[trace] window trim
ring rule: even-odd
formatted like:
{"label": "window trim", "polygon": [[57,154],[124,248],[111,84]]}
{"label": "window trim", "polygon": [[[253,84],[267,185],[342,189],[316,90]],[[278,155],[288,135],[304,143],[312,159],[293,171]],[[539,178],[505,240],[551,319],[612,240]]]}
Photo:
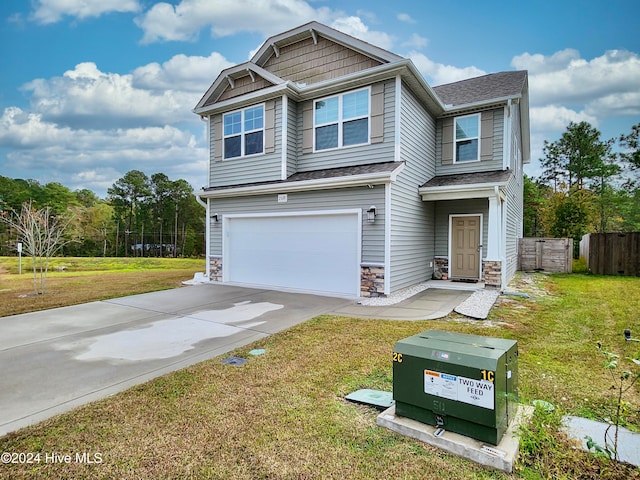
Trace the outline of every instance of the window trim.
{"label": "window trim", "polygon": [[[234,160],[240,158],[252,157],[265,154],[266,115],[266,103],[261,103],[259,104],[251,105],[243,108],[223,113],[221,125],[222,131],[222,160]],[[256,108],[261,106],[263,119],[261,128],[249,130],[245,130],[245,111]],[[260,152],[248,154],[245,153],[246,141],[246,135],[257,132],[262,132],[262,148]],[[227,136],[224,131],[225,125],[225,116],[240,113],[241,117],[240,126],[241,124],[241,131]],[[238,135],[241,138],[240,155],[231,157],[226,157],[226,144],[225,140],[228,138],[237,137]]]}
{"label": "window trim", "polygon": [[[474,113],[471,114],[455,117],[453,123],[453,164],[467,164],[481,161],[481,128],[482,122],[481,113]],[[460,119],[469,118],[472,117],[477,117],[477,136],[460,139],[457,138],[457,121]],[[457,156],[458,149],[457,148],[458,142],[468,141],[471,140],[477,140],[477,152],[476,159],[458,161]]]}
{"label": "window trim", "polygon": [[[314,100],[312,108],[313,153],[324,152],[353,147],[367,145],[371,144],[371,86],[365,87],[321,98]],[[367,114],[346,119],[343,118],[343,100],[344,96],[355,93],[367,90]],[[347,145],[343,145],[343,138],[344,124],[350,122],[363,119],[367,119],[367,141],[360,143]],[[316,119],[315,112],[317,103],[326,100],[338,97],[338,119],[335,121],[316,124]],[[317,149],[317,140],[316,136],[318,128],[333,125],[338,125],[338,145],[335,147],[321,149]]]}

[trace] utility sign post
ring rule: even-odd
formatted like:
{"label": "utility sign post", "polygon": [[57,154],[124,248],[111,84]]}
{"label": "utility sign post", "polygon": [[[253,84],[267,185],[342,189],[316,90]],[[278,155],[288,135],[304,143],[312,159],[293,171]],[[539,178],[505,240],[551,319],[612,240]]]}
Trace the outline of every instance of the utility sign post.
{"label": "utility sign post", "polygon": [[23,244],[20,242],[17,243],[17,247],[19,258],[19,273],[21,276],[22,272],[22,264],[21,257]]}

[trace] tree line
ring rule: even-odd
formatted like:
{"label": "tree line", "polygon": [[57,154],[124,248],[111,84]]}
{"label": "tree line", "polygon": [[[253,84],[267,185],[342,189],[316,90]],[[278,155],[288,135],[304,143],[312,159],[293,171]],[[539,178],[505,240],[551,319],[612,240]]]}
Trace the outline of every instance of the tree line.
{"label": "tree line", "polygon": [[[640,167],[640,150],[639,146],[640,124],[633,125],[630,133],[611,139],[602,139],[601,132],[587,122],[575,123],[571,122],[559,140],[552,142],[545,141],[541,162],[542,172],[539,178],[524,177],[524,237],[537,237],[574,238],[574,257],[582,236],[588,233],[621,232],[640,231],[640,182],[638,174]],[[616,145],[619,152],[613,151]]]}
{"label": "tree line", "polygon": [[[192,186],[184,179],[172,180],[161,172],[149,176],[138,170],[131,170],[107,189],[107,198],[102,199],[89,189],[71,191],[68,187],[56,182],[42,184],[35,180],[14,179],[0,176],[0,214],[4,216],[20,213],[25,205],[34,210],[47,212],[52,217],[65,220],[68,224],[65,230],[66,240],[59,254],[70,256],[152,256],[159,257],[198,256],[205,253],[205,220],[204,210],[194,198]],[[0,222],[0,255],[13,255],[20,240],[18,232],[5,222]]]}
{"label": "tree line", "polygon": [[[36,210],[46,209],[49,215],[68,220],[67,238],[60,253],[72,256],[149,256],[166,257],[203,255],[205,250],[205,214],[192,193],[192,188],[185,179],[171,180],[163,172],[149,176],[138,170],[131,170],[109,187],[107,199],[101,199],[88,189],[72,191],[60,183],[52,182],[43,185],[34,180],[12,179],[0,175],[0,214],[20,212],[25,204]],[[575,254],[583,234],[597,232],[623,232],[640,231],[640,123],[632,127],[631,132],[614,139],[603,140],[600,132],[587,122],[571,123],[556,142],[545,141],[541,160],[542,172],[539,178],[524,177],[524,237],[568,237],[574,239]],[[5,222],[0,222],[0,255],[15,254],[19,234]]]}

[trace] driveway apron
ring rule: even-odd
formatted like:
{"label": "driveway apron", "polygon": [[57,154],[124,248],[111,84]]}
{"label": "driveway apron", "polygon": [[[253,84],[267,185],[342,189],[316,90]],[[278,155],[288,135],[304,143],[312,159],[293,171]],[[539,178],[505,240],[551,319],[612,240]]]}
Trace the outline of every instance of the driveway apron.
{"label": "driveway apron", "polygon": [[338,309],[354,302],[344,299],[229,286],[204,284],[92,303],[0,318],[0,436],[10,432],[95,400],[105,397],[164,374],[225,353],[324,313]]}

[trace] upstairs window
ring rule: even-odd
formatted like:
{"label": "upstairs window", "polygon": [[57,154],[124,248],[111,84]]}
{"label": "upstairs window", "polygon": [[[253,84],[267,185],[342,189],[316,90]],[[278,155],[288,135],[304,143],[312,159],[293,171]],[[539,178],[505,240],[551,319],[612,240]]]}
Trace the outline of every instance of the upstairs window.
{"label": "upstairs window", "polygon": [[226,159],[264,153],[264,105],[260,105],[229,113],[223,115],[223,127],[224,157]]}
{"label": "upstairs window", "polygon": [[370,133],[369,125],[370,109],[370,89],[364,89],[314,101],[314,139],[315,150],[323,150],[369,143]]}
{"label": "upstairs window", "polygon": [[457,118],[454,120],[455,132],[454,163],[462,162],[479,161],[480,114],[471,115]]}

